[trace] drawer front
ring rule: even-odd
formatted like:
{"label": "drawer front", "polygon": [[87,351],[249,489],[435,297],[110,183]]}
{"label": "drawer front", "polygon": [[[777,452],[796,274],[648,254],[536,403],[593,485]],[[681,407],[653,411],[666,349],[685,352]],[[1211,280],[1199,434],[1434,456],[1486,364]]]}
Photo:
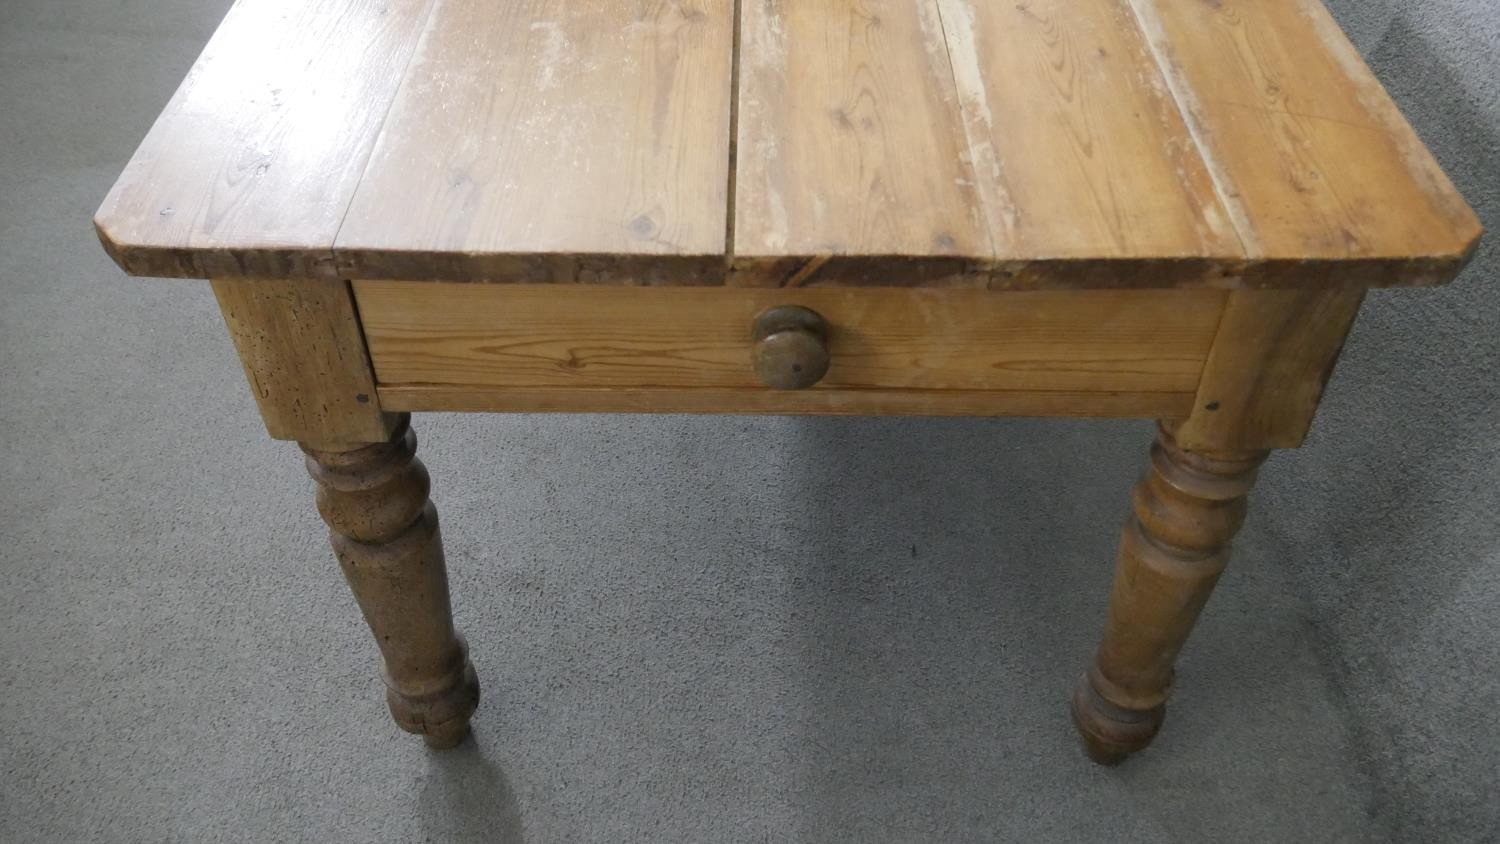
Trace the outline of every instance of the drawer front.
{"label": "drawer front", "polygon": [[[355,281],[355,295],[384,406],[394,409],[823,413],[1012,414],[1133,416],[1180,416],[1189,411],[1226,299],[1220,291],[1086,291],[1000,292],[930,289],[787,289],[584,287]],[[752,327],[758,315],[774,306],[802,306],[824,317],[829,370],[813,388],[777,391],[762,385],[752,364]]]}

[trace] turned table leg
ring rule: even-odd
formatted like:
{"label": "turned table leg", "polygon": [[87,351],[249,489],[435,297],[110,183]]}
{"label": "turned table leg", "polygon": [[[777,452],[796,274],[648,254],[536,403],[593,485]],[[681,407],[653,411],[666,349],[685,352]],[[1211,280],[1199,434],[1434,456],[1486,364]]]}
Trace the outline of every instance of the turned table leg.
{"label": "turned table leg", "polygon": [[1073,715],[1091,759],[1112,765],[1148,746],[1161,727],[1173,677],[1173,665],[1228,560],[1230,542],[1244,520],[1247,495],[1268,452],[1194,453],[1182,449],[1175,440],[1175,426],[1164,423],[1152,448],[1150,468],[1133,492],[1133,514],[1124,528],[1104,637],[1094,662],[1081,681],[1072,701]]}
{"label": "turned table leg", "polygon": [[415,458],[416,439],[407,416],[402,416],[390,441],[335,450],[303,444],[309,472],[318,483],[317,508],[331,530],[331,541],[338,561],[382,653],[389,708],[400,728],[420,735],[434,748],[450,748],[462,741],[479,700],[479,686],[463,640],[455,633],[436,509],[429,499],[429,476],[423,464]]}

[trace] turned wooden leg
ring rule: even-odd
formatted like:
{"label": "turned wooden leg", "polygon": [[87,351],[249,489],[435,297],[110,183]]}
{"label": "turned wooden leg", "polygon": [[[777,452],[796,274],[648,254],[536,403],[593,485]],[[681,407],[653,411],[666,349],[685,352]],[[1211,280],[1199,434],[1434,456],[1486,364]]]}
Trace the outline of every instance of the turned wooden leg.
{"label": "turned wooden leg", "polygon": [[1161,727],[1173,677],[1173,665],[1228,560],[1230,542],[1244,520],[1247,495],[1268,452],[1191,453],[1176,445],[1174,425],[1164,423],[1152,448],[1150,468],[1133,492],[1133,514],[1124,529],[1104,636],[1095,661],[1081,681],[1072,701],[1073,716],[1091,759],[1112,765],[1148,746]]}
{"label": "turned wooden leg", "polygon": [[479,699],[479,686],[463,640],[455,633],[436,509],[428,499],[429,475],[415,455],[416,441],[407,416],[402,416],[389,442],[334,450],[303,444],[309,472],[318,483],[317,508],[330,528],[333,550],[382,653],[389,708],[401,729],[422,735],[430,747],[451,748],[462,740]]}

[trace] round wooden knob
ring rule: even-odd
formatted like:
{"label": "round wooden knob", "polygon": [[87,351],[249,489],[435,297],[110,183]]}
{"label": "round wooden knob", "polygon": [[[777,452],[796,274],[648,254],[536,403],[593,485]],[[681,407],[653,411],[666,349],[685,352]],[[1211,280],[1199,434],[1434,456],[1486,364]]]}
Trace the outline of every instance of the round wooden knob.
{"label": "round wooden knob", "polygon": [[785,390],[807,389],[819,382],[829,370],[830,356],[827,344],[828,329],[826,321],[816,312],[800,306],[778,306],[764,311],[754,321],[752,333],[754,343],[752,356],[754,369],[759,380],[768,387]]}

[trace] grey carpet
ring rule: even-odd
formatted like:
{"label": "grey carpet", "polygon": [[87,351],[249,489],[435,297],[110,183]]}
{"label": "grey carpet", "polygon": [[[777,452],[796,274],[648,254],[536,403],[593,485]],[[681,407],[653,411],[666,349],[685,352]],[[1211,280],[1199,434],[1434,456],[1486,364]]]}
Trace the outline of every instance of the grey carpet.
{"label": "grey carpet", "polygon": [[1500,841],[1500,554],[1500,268],[1500,5],[1490,0],[1333,0],[1329,4],[1491,232],[1474,264],[1458,283],[1439,292],[1384,291],[1371,294],[1309,443],[1263,476],[1259,529],[1301,590],[1338,687],[1348,701],[1360,760],[1373,775],[1375,820],[1403,841]]}
{"label": "grey carpet", "polygon": [[[266,439],[205,284],[124,279],[95,244],[88,217],[228,5],[225,0],[0,0],[0,841],[1273,841],[1484,840],[1497,834],[1497,527],[1496,366],[1500,350],[1492,247],[1462,284],[1437,294],[1375,294],[1309,450],[1273,459],[1233,565],[1184,658],[1168,728],[1154,749],[1116,771],[1092,767],[1076,749],[1065,697],[1096,642],[1126,490],[1143,464],[1149,427],[1138,423],[694,418],[420,416],[416,423],[446,532],[456,612],[486,690],[472,742],[435,755],[386,720],[373,649],[327,549],[295,447]],[[1343,2],[1334,7],[1486,218],[1497,219],[1497,11],[1481,2]]]}

